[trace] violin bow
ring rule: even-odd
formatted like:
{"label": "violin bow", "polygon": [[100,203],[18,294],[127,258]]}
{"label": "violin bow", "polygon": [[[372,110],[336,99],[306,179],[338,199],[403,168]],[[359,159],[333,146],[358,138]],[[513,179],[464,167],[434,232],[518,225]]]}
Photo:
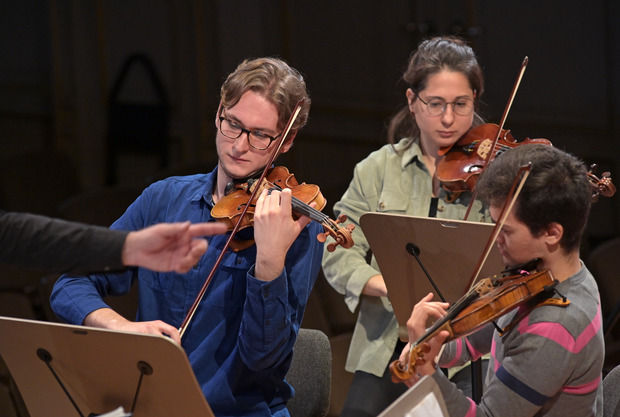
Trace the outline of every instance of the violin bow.
{"label": "violin bow", "polygon": [[[525,56],[518,75],[509,97],[508,101],[499,124],[497,134],[492,144],[488,158],[485,159],[482,167],[479,173],[480,176],[490,161],[495,157],[495,148],[500,137],[504,125],[520,84],[529,61],[529,57]],[[475,185],[463,220],[467,220],[468,217],[476,197]]]}
{"label": "violin bow", "polygon": [[235,226],[231,232],[212,269],[195,300],[189,310],[179,329],[180,337],[182,338],[187,328],[213,277],[240,226],[243,219],[247,212],[251,202],[254,200],[261,187],[260,187],[269,169],[275,160],[282,146],[289,134],[293,124],[301,110],[305,100],[303,97],[297,104],[286,125],[284,130],[265,167],[260,177],[255,184],[254,189],[247,203],[244,207]]}
{"label": "violin bow", "polygon": [[502,208],[500,215],[495,225],[488,241],[467,286],[469,292],[470,291],[479,275],[504,224],[508,215],[512,209],[531,171],[531,162],[527,165],[523,166],[518,170],[517,174]]}

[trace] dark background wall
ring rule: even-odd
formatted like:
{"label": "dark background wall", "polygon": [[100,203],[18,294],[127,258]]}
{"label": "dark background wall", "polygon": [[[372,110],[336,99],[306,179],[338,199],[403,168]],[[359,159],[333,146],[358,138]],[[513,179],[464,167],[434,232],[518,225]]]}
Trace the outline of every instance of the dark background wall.
{"label": "dark background wall", "polygon": [[[349,184],[354,164],[384,144],[385,125],[390,115],[406,102],[400,76],[410,53],[422,39],[438,34],[456,34],[465,38],[476,50],[487,80],[482,112],[487,121],[499,122],[524,57],[529,56],[529,63],[505,125],[516,139],[543,138],[620,177],[620,2],[612,0],[526,0],[516,1],[478,0],[311,0],[4,0],[0,2],[0,209],[35,212],[108,226],[150,181],[169,175],[211,171],[215,163],[214,122],[220,84],[243,58],[278,55],[305,74],[313,102],[308,126],[298,135],[293,150],[279,160],[301,181],[318,184],[328,201],[327,214]],[[351,376],[342,369],[355,317],[346,310],[341,297],[320,279],[309,303],[306,326],[320,328],[330,336],[334,358],[331,415],[338,415]],[[46,303],[54,276],[0,266],[0,315],[55,320]],[[603,242],[620,235],[620,209],[617,197],[601,200],[594,206],[582,251],[584,259]],[[601,261],[609,279],[601,282],[604,314],[609,313],[620,297],[615,283],[617,252],[614,248]],[[110,303],[131,318],[136,300],[114,304]],[[617,352],[610,363],[620,363]],[[0,361],[0,381],[5,375]]]}
{"label": "dark background wall", "polygon": [[[106,151],[110,128],[117,123],[107,118],[110,104],[122,109],[127,104],[153,110],[162,101],[140,62],[130,68],[115,100],[111,102],[111,92],[128,57],[137,53],[146,56],[158,78],[169,106],[165,148],[168,169],[203,166],[203,171],[213,166],[214,113],[222,80],[243,58],[267,55],[281,55],[306,76],[313,101],[310,122],[297,141],[293,152],[283,160],[300,180],[319,184],[331,204],[338,199],[350,180],[354,164],[383,143],[384,126],[389,115],[405,102],[404,89],[398,78],[410,53],[421,39],[436,34],[460,34],[476,49],[487,81],[483,112],[488,121],[499,121],[524,56],[531,60],[505,125],[517,140],[540,137],[614,173],[618,171],[618,136],[620,57],[618,52],[620,5],[610,0],[581,1],[571,0],[500,2],[490,0],[362,1],[256,1],[142,0],[72,1],[10,0],[0,5],[0,158],[4,160],[32,150],[58,150],[69,156],[77,171],[81,190],[105,185],[107,176]],[[156,155],[123,152],[116,168],[116,182],[140,188],[162,174]],[[614,201],[602,201],[596,206],[588,236],[596,243],[618,233],[619,213]],[[154,127],[147,114],[144,124],[128,119],[125,130]],[[157,150],[153,142],[139,148]],[[18,207],[37,211],[36,200],[31,207]]]}

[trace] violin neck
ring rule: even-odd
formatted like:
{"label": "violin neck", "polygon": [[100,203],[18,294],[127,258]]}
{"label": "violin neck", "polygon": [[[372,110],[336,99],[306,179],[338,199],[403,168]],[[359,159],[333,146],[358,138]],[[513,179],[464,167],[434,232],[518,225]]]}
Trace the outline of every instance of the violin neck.
{"label": "violin neck", "polygon": [[418,345],[431,338],[440,331],[444,329],[446,324],[449,324],[451,320],[455,318],[464,308],[471,304],[472,301],[480,296],[480,294],[477,290],[478,286],[476,286],[462,297],[448,310],[446,315],[439,320],[438,320],[429,328],[425,334],[416,341],[415,345]]}
{"label": "violin neck", "polygon": [[310,206],[302,201],[295,197],[292,197],[292,208],[295,213],[306,216],[312,220],[322,223],[326,215]]}

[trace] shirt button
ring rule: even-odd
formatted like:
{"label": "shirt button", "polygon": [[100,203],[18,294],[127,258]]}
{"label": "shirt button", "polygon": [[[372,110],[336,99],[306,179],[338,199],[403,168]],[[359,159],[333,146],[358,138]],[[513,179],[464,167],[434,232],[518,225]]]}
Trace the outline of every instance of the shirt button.
{"label": "shirt button", "polygon": [[439,212],[443,212],[445,209],[446,208],[442,205],[439,205],[437,208],[437,209]]}
{"label": "shirt button", "polygon": [[384,202],[380,202],[379,204],[379,208],[380,210],[384,210],[385,208],[385,204]]}

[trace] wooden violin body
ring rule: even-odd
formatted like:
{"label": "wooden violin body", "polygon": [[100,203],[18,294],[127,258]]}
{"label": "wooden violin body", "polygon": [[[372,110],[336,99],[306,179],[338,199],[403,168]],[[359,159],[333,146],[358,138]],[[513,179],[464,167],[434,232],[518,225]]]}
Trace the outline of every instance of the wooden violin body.
{"label": "wooden violin body", "polygon": [[498,135],[499,125],[491,123],[487,123],[472,128],[451,147],[437,165],[437,176],[442,187],[448,192],[459,193],[466,191],[473,191],[478,178],[487,163],[506,150],[522,145],[537,143],[552,146],[550,141],[542,138],[532,139],[527,138],[518,143],[509,131],[503,128],[493,149],[493,143]]}
{"label": "wooden violin body", "polygon": [[[522,305],[526,305],[531,309],[547,302],[553,293],[553,289],[557,283],[550,272],[546,270],[538,272],[525,272],[520,274],[482,279],[464,296],[449,309],[445,317],[438,321],[428,330],[426,334],[411,345],[408,362],[395,361],[391,363],[389,367],[394,381],[406,381],[414,375],[415,369],[429,349],[425,342],[444,330],[450,332],[446,342],[472,334],[484,326]],[[560,305],[567,305],[568,301],[558,300]],[[510,325],[514,325],[522,317],[517,317]]]}
{"label": "wooden violin body", "polygon": [[[253,225],[253,216],[255,208],[256,200],[250,202],[249,198],[255,183],[253,179],[242,182],[229,184],[229,189],[227,193],[212,209],[211,215],[219,221],[226,224],[231,231],[239,219],[245,205],[249,204],[247,215],[243,217],[239,230]],[[294,175],[290,173],[286,167],[279,166],[269,170],[261,186],[262,189],[282,189],[287,188],[291,189],[293,197],[306,204],[317,202],[316,208],[319,212],[325,207],[326,201],[317,185],[303,183],[299,184]],[[262,190],[258,190],[257,194],[259,196]]]}
{"label": "wooden violin body", "polygon": [[[244,211],[246,204],[249,206],[239,225],[239,229],[253,226],[253,218],[257,197],[250,202],[251,194],[258,196],[263,189],[274,190],[291,189],[293,212],[294,217],[304,215],[324,226],[325,232],[316,237],[319,241],[325,242],[328,235],[334,237],[335,243],[328,244],[328,250],[333,251],[338,244],[348,249],[353,245],[352,232],[354,225],[350,224],[345,227],[337,226],[346,220],[346,216],[342,215],[336,220],[332,220],[320,211],[326,206],[326,201],[317,185],[303,183],[299,184],[294,175],[285,167],[279,166],[270,169],[261,183],[261,188],[258,192],[253,193],[255,185],[254,179],[238,183],[229,184],[231,190],[211,209],[211,215],[217,220],[226,224],[230,231],[238,223],[241,215]],[[316,207],[311,207],[310,203],[316,203]]]}

